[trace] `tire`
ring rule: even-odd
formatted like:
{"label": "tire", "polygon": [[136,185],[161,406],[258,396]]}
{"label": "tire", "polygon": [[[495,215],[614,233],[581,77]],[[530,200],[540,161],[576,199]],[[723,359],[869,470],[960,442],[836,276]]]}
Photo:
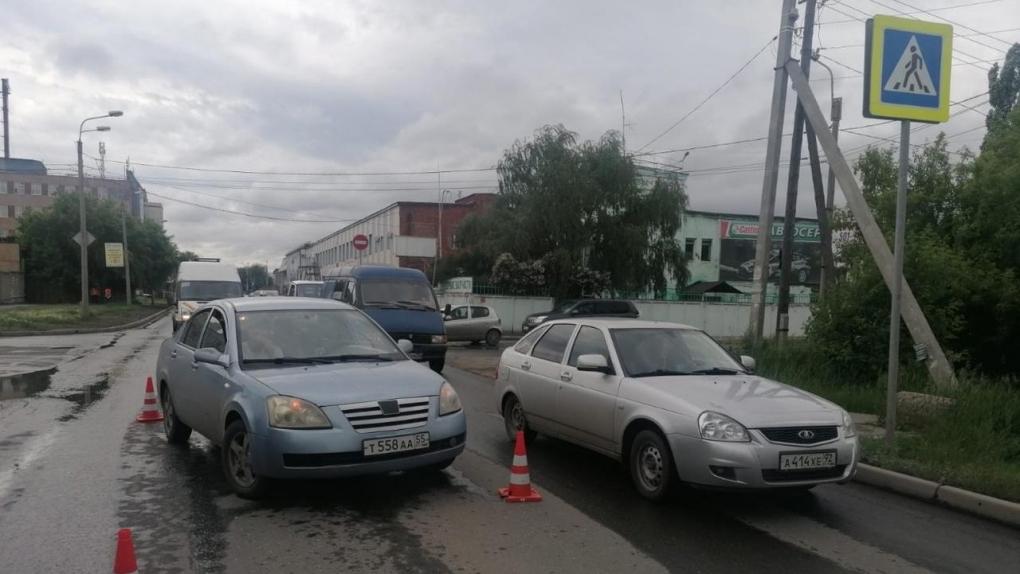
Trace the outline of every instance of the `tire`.
{"label": "tire", "polygon": [[517,397],[511,394],[504,402],[503,415],[505,429],[509,442],[516,442],[516,434],[518,430],[523,430],[526,442],[533,442],[538,433],[528,426],[523,409]]}
{"label": "tire", "polygon": [[639,494],[646,499],[657,502],[663,500],[668,494],[672,485],[678,480],[676,474],[671,452],[668,445],[660,433],[652,430],[642,430],[633,439],[630,446],[628,465],[632,481]]}
{"label": "tire", "polygon": [[429,361],[429,365],[432,370],[440,374],[444,368],[445,364],[445,358],[441,359],[434,359]]}
{"label": "tire", "polygon": [[497,347],[501,338],[501,333],[496,329],[490,329],[486,334],[485,338],[485,342],[487,346],[492,347]]}
{"label": "tire", "polygon": [[163,424],[164,430],[168,443],[176,445],[183,445],[187,444],[193,429],[179,419],[174,408],[171,394],[169,389],[165,383],[160,387],[160,401],[164,416]]}
{"label": "tire", "polygon": [[221,451],[221,464],[225,479],[231,488],[238,496],[248,499],[258,499],[264,495],[268,487],[268,479],[255,475],[250,465],[251,451],[251,437],[242,420],[236,420],[228,426],[224,435]]}

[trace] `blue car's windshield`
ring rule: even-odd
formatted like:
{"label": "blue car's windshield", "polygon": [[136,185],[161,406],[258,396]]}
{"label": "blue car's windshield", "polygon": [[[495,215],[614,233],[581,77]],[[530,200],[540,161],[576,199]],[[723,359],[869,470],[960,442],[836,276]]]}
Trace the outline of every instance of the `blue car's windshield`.
{"label": "blue car's windshield", "polygon": [[408,308],[434,311],[438,309],[435,297],[429,284],[423,280],[379,279],[368,279],[360,282],[360,296],[364,306],[393,306],[399,308]]}
{"label": "blue car's windshield", "polygon": [[239,337],[241,361],[246,365],[258,365],[316,363],[356,361],[388,361],[405,360],[405,356],[396,346],[390,337],[359,311],[342,309],[296,310],[282,310],[238,312]]}

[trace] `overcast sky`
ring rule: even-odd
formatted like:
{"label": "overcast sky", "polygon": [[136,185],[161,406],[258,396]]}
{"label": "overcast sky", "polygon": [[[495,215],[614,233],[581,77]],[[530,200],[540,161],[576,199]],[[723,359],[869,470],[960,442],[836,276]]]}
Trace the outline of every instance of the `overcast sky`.
{"label": "overcast sky", "polygon": [[[725,88],[661,139],[642,147],[696,106],[776,36],[780,0],[666,0],[654,2],[450,1],[280,2],[207,0],[163,2],[4,0],[0,74],[11,81],[12,155],[44,160],[54,173],[73,169],[75,128],[84,117],[122,108],[125,117],[109,120],[113,132],[86,134],[85,152],[96,157],[99,141],[106,141],[108,173],[120,176],[129,157],[141,182],[165,207],[166,227],[181,248],[239,263],[266,262],[275,267],[286,251],[397,200],[436,201],[435,174],[351,176],[262,175],[156,168],[144,164],[263,172],[346,173],[452,170],[493,167],[503,150],[544,124],[561,123],[587,140],[621,126],[620,90],[626,105],[628,150],[659,151],[765,136],[776,46],[772,44]],[[865,14],[911,12],[918,6],[957,23],[951,99],[956,102],[987,91],[987,60],[1001,60],[1009,42],[1020,41],[1020,3],[1015,0],[829,0],[821,11],[820,44],[837,78],[834,89],[845,99],[843,127],[875,123],[860,114]],[[756,214],[760,199],[764,142],[694,150],[683,165],[691,170],[688,191],[693,209]],[[457,194],[496,190],[494,172],[443,173],[442,185]],[[913,142],[922,143],[943,130],[950,136],[983,125],[983,115],[954,105],[955,116],[945,125],[917,131]],[[803,170],[799,214],[814,215],[809,170]],[[813,85],[826,112],[829,98],[828,73],[815,66]],[[852,158],[864,144],[884,142],[844,131],[841,142]],[[173,200],[283,219],[339,221],[318,223],[268,220],[219,212]],[[952,148],[979,145],[983,128],[951,138]],[[896,124],[860,130],[876,137],[896,137]],[[684,156],[680,151],[643,158],[673,164]],[[987,95],[965,102],[984,112]],[[793,103],[787,105],[787,132],[792,124]],[[789,137],[781,155],[788,160]]]}

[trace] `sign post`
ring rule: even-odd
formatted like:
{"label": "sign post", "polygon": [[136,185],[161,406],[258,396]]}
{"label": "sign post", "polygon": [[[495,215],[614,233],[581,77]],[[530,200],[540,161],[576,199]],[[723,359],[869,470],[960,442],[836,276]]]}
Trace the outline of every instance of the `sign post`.
{"label": "sign post", "polygon": [[892,446],[895,433],[899,359],[902,289],[911,120],[932,123],[948,120],[952,47],[952,27],[948,25],[882,15],[867,20],[866,33],[864,117],[901,120],[892,284],[885,428],[885,443]]}
{"label": "sign post", "polygon": [[369,245],[369,240],[367,236],[363,234],[358,234],[353,237],[352,242],[353,247],[358,251],[358,255],[359,265],[363,264],[362,263],[362,258],[363,252]]}

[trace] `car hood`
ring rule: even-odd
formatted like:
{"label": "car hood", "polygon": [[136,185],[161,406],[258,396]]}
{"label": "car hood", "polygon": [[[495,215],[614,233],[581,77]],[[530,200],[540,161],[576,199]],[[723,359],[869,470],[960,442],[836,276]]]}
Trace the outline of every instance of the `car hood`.
{"label": "car hood", "polygon": [[427,367],[408,360],[376,363],[354,362],[329,365],[249,370],[248,374],[280,394],[301,398],[320,406],[328,406],[407,397],[437,396],[444,379]]}
{"label": "car hood", "polygon": [[621,389],[621,396],[626,392],[627,398],[684,414],[697,415],[704,411],[714,411],[732,417],[748,428],[801,424],[810,425],[838,425],[842,423],[841,407],[806,391],[765,378],[752,375],[714,376],[680,376],[633,378]]}
{"label": "car hood", "polygon": [[400,334],[404,333],[413,334],[440,335],[445,333],[445,326],[441,314],[437,311],[428,311],[412,309],[389,309],[374,307],[364,307],[363,311],[373,319],[387,332]]}

